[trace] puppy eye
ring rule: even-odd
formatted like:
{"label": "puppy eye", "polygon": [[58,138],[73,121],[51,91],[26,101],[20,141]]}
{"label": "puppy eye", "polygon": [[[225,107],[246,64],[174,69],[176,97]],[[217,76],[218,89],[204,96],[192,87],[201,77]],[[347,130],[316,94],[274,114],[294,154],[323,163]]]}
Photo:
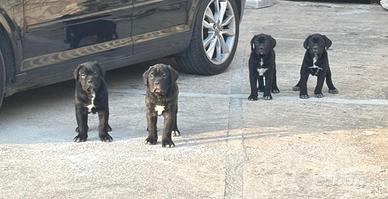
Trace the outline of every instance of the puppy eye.
{"label": "puppy eye", "polygon": [[79,75],[82,77],[80,78],[85,78],[86,76],[87,75],[83,73]]}
{"label": "puppy eye", "polygon": [[152,72],[149,76],[151,78],[155,77],[154,76]]}
{"label": "puppy eye", "polygon": [[166,78],[167,77],[165,73],[164,75],[163,73],[162,78]]}

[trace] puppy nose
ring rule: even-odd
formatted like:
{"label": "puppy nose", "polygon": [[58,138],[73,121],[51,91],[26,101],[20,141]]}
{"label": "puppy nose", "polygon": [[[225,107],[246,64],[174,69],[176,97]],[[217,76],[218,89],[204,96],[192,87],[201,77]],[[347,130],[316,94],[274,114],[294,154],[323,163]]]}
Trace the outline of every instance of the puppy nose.
{"label": "puppy nose", "polygon": [[316,47],[315,45],[313,48],[314,51],[317,51],[318,49],[317,45]]}

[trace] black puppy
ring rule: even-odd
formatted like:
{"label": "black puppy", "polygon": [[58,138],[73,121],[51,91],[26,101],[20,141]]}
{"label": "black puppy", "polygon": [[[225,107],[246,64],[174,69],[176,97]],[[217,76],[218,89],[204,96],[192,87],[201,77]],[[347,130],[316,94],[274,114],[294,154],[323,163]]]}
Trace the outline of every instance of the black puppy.
{"label": "black puppy", "polygon": [[323,85],[326,77],[326,82],[329,89],[329,93],[336,94],[338,93],[338,91],[333,84],[329,64],[327,49],[332,45],[332,41],[324,35],[318,34],[312,34],[306,38],[303,45],[306,50],[300,72],[300,79],[296,86],[292,87],[294,91],[300,91],[300,98],[305,99],[309,98],[307,90],[307,81],[310,74],[317,77],[317,84],[314,91],[315,97],[319,98],[323,98],[322,89]]}
{"label": "black puppy", "polygon": [[176,147],[172,140],[171,135],[178,136],[180,135],[177,125],[178,97],[179,90],[176,82],[178,78],[178,74],[171,66],[163,64],[157,64],[150,67],[143,75],[144,81],[147,87],[145,101],[147,109],[146,115],[147,117],[147,126],[148,136],[145,141],[145,143],[156,144],[158,139],[157,132],[157,117],[163,115],[164,119],[164,126],[162,140],[162,147]]}
{"label": "black puppy", "polygon": [[101,141],[106,142],[111,142],[112,138],[107,132],[112,130],[108,123],[109,115],[108,98],[108,94],[106,84],[104,80],[104,73],[102,69],[97,62],[87,62],[82,64],[78,65],[74,72],[74,76],[76,81],[75,96],[75,103],[77,126],[75,131],[79,133],[74,139],[75,142],[83,142],[87,140],[88,125],[87,125],[89,113],[98,113],[99,121],[99,136]]}
{"label": "black puppy", "polygon": [[[264,34],[260,34],[254,36],[251,41],[251,52],[249,60],[249,74],[251,90],[251,95],[247,98],[250,100],[258,100],[258,92],[264,92],[263,96],[265,100],[271,100],[272,98],[271,93],[278,93],[280,92],[277,86],[276,75],[276,68],[274,47],[276,46],[276,40],[272,36]],[[265,85],[264,82],[263,77],[265,77]],[[257,81],[259,85],[257,87]]]}

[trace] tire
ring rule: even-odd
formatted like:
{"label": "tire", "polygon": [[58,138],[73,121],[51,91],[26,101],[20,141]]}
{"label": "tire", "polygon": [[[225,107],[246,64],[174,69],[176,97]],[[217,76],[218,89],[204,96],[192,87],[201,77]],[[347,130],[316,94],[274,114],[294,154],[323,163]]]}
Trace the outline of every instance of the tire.
{"label": "tire", "polygon": [[[192,39],[188,48],[182,53],[175,58],[178,64],[178,69],[187,73],[203,75],[215,75],[223,72],[228,68],[234,57],[237,46],[239,35],[239,16],[238,7],[234,0],[204,0],[200,2],[193,28]],[[222,13],[225,9],[223,16],[218,13]]]}
{"label": "tire", "polygon": [[6,34],[4,30],[0,27],[0,107],[1,107],[5,94],[7,78],[7,72],[11,72],[6,70],[8,65],[9,66],[14,66],[14,60],[12,55],[11,46],[10,40],[6,37]]}
{"label": "tire", "polygon": [[3,56],[0,48],[0,108],[1,108],[4,97],[5,85],[6,80],[5,71],[5,66]]}

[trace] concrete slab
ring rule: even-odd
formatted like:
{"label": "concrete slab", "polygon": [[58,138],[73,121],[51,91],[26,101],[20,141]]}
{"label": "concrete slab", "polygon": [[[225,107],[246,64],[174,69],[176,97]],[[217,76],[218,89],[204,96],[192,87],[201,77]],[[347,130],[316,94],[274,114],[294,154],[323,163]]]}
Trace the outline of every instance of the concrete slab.
{"label": "concrete slab", "polygon": [[273,0],[247,0],[246,3],[246,4],[245,8],[252,9],[262,8],[267,7],[275,5],[274,4]]}

